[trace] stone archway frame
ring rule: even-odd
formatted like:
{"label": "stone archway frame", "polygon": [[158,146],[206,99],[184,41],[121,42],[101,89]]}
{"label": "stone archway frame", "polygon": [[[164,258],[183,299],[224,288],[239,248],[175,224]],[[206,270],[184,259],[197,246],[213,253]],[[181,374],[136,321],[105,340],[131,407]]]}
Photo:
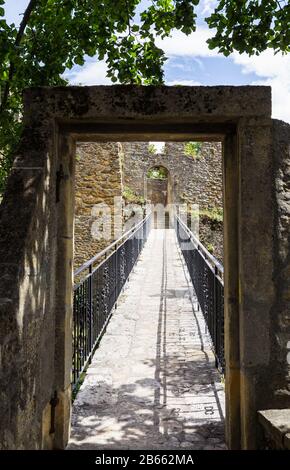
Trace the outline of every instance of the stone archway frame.
{"label": "stone archway frame", "polygon": [[157,161],[155,157],[155,162],[148,165],[144,172],[143,176],[144,186],[144,195],[147,202],[148,194],[148,181],[150,178],[146,177],[150,169],[157,168],[162,168],[167,171],[167,175],[166,182],[167,180],[166,199],[166,204],[164,205],[161,203],[155,204],[151,201],[150,201],[152,213],[153,218],[152,227],[156,228],[167,227],[169,228],[174,226],[173,216],[173,212],[172,210],[173,206],[172,201],[172,176],[170,171],[167,166],[163,163],[157,163],[158,158],[157,156]]}
{"label": "stone archway frame", "polygon": [[158,163],[158,162],[151,164],[148,160],[148,165],[145,170],[143,175],[144,183],[144,190],[145,200],[147,197],[147,186],[148,182],[147,181],[147,175],[149,170],[153,168],[157,168],[160,167],[164,168],[167,172],[167,205],[172,203],[172,195],[173,179],[170,171],[167,166],[167,165],[162,162]]}
{"label": "stone archway frame", "polygon": [[[159,141],[214,140],[223,142],[224,197],[225,290],[226,404],[226,430],[228,446],[233,449],[257,447],[259,438],[256,411],[270,406],[271,388],[267,379],[281,381],[271,366],[272,357],[276,352],[270,331],[271,316],[276,299],[273,279],[274,235],[274,183],[272,163],[271,87],[175,87],[99,86],[84,87],[37,88],[26,90],[24,97],[25,108],[24,115],[25,129],[0,213],[1,307],[6,315],[0,326],[6,347],[2,360],[7,376],[14,379],[13,404],[8,383],[2,387],[3,396],[10,408],[9,421],[3,423],[6,438],[16,448],[64,448],[68,439],[70,420],[70,402],[73,236],[74,201],[74,154],[76,141]],[[12,226],[15,232],[13,242],[8,232]]]}

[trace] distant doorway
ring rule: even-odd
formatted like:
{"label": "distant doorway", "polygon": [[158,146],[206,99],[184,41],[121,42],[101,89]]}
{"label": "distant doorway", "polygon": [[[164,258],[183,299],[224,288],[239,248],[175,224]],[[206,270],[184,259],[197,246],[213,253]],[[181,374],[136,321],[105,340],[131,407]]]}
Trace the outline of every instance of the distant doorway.
{"label": "distant doorway", "polygon": [[150,168],[147,172],[146,177],[147,189],[146,194],[147,192],[147,200],[154,204],[161,204],[166,207],[168,203],[168,189],[169,173],[167,169],[163,166],[155,166]]}
{"label": "distant doorway", "polygon": [[170,219],[170,208],[169,204],[172,202],[171,193],[171,181],[169,172],[167,168],[161,165],[162,166],[154,166],[149,169],[146,174],[146,201],[152,205],[154,228],[168,228],[171,226]]}

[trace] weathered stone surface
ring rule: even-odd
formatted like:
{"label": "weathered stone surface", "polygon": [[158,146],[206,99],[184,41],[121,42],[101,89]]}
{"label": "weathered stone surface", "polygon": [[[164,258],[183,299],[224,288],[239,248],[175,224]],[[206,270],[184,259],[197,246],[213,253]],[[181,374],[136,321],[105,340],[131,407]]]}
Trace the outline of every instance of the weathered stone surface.
{"label": "weathered stone surface", "polygon": [[[81,143],[77,145],[76,154],[75,202],[75,220],[74,245],[75,249],[74,260],[74,267],[77,268],[111,243],[117,235],[114,230],[114,220],[117,224],[121,218],[119,230],[122,229],[122,206],[114,198],[121,198],[122,192],[122,180],[120,154],[120,144],[112,142],[103,142],[101,143]],[[101,235],[92,234],[92,230],[96,221],[100,218],[101,212],[108,213],[108,219],[103,228],[99,227]]]}
{"label": "weathered stone surface", "polygon": [[[114,312],[106,332],[94,356],[83,384],[73,405],[72,432],[68,449],[224,449],[224,392],[215,363],[208,336],[205,332],[205,324],[201,311],[197,309],[197,302],[183,258],[178,248],[175,232],[171,230],[152,230],[147,243]],[[130,312],[134,312],[134,320],[126,318]]]}
{"label": "weathered stone surface", "polygon": [[[13,449],[38,448],[42,441],[42,418],[44,409],[51,396],[53,385],[50,380],[54,367],[54,347],[55,343],[53,305],[54,301],[53,270],[53,255],[51,249],[55,235],[54,202],[53,188],[54,184],[52,174],[55,169],[54,162],[49,163],[45,155],[49,147],[48,136],[39,135],[35,139],[33,133],[29,139],[27,131],[24,135],[24,141],[11,174],[4,200],[0,207],[0,278],[0,380],[1,384],[0,399],[0,449]],[[19,164],[22,157],[28,166],[23,170]],[[31,145],[35,145],[31,162]],[[46,297],[45,290],[49,291],[50,295]],[[15,218],[15,207],[19,212]]]}
{"label": "weathered stone surface", "polygon": [[288,443],[287,442],[290,431],[290,409],[270,409],[272,410],[259,411],[258,413],[260,422],[263,428],[264,433],[266,440],[271,448],[275,448],[280,449],[287,448]]}
{"label": "weathered stone surface", "polygon": [[[183,142],[166,142],[163,151],[155,154],[149,151],[147,142],[123,142],[122,146],[123,156],[123,183],[138,194],[155,203],[162,203],[158,198],[158,192],[167,192],[166,203],[187,204],[189,211],[192,204],[197,206],[199,210],[210,209],[221,210],[223,205],[222,198],[223,191],[222,162],[222,147],[220,142],[203,142],[200,153],[195,158],[185,154]],[[199,233],[200,239],[205,246],[213,250],[213,254],[222,261],[223,257],[223,224],[211,220],[204,215],[199,218]],[[168,171],[167,189],[164,186],[164,182],[154,181],[146,178],[146,174],[151,167],[165,167]],[[157,195],[154,197],[154,190]]]}
{"label": "weathered stone surface", "polygon": [[289,450],[290,450],[290,433],[287,433],[284,438],[284,444],[286,449]]}
{"label": "weathered stone surface", "polygon": [[200,209],[213,208],[218,208],[222,207],[222,154],[221,143],[209,142],[203,143],[200,154],[196,158],[186,155],[184,151],[184,143],[180,142],[166,142],[163,153],[151,154],[148,149],[148,143],[144,142],[137,142],[135,143],[122,143],[124,155],[124,185],[128,186],[141,195],[145,197],[146,189],[146,175],[149,169],[156,166],[164,166],[169,172],[169,182],[172,193],[168,202],[195,204],[199,205]]}
{"label": "weathered stone surface", "polygon": [[[184,151],[184,142],[167,142],[162,153],[153,154],[148,151],[148,142],[104,143],[92,143],[78,144],[76,153],[75,212],[75,242],[74,267],[78,267],[105,247],[117,237],[114,231],[114,221],[119,221],[119,216],[122,211],[122,207],[114,204],[114,197],[121,197],[123,187],[127,187],[153,204],[188,204],[188,210],[193,204],[201,210],[206,209],[222,209],[222,152],[221,143],[209,142],[202,143],[201,151],[196,158],[186,155]],[[212,248],[213,254],[221,260],[223,259],[223,224],[213,221],[204,215],[199,219],[199,232],[200,238],[207,248]],[[110,215],[106,225],[108,237],[95,239],[92,235],[92,229],[97,218],[97,214],[91,213],[94,207],[104,203]],[[147,171],[153,166],[163,166],[169,171],[168,180],[155,180],[146,178]],[[136,215],[137,207],[128,205],[124,211],[125,215]],[[142,209],[139,217],[143,216]]]}
{"label": "weathered stone surface", "polygon": [[290,125],[281,121],[273,120],[274,177],[275,183],[274,196],[275,210],[274,233],[274,250],[273,254],[274,266],[273,274],[275,294],[275,301],[272,308],[270,330],[272,349],[276,353],[271,355],[271,366],[274,371],[275,368],[275,380],[272,381],[272,408],[290,408],[290,304],[290,236],[289,238],[290,229]]}
{"label": "weathered stone surface", "polygon": [[[232,118],[252,116],[271,116],[271,88],[259,86],[243,86],[239,87],[229,86],[199,87],[168,87],[164,86],[158,87],[145,87],[130,85],[116,85],[112,86],[78,87],[37,87],[26,90],[24,98],[26,106],[25,113],[25,121],[31,124],[37,123],[37,118],[41,112],[50,118],[55,117],[63,118],[67,120],[71,118],[94,119],[112,116],[116,118],[124,117],[128,119],[141,118],[148,122],[164,118],[180,120],[191,120],[193,115],[196,117],[195,122],[222,122]],[[49,104],[50,110],[42,106],[45,100]],[[132,129],[132,121],[129,125]],[[88,131],[89,126],[85,126]]]}
{"label": "weathered stone surface", "polygon": [[[279,123],[274,128],[271,119],[271,91],[269,87],[157,87],[116,86],[112,87],[91,87],[36,88],[25,93],[24,132],[17,156],[0,209],[0,259],[4,280],[0,285],[0,308],[1,354],[1,409],[0,432],[2,448],[42,448],[44,439],[43,431],[48,429],[45,411],[56,390],[61,398],[67,390],[70,372],[73,247],[73,214],[74,142],[81,140],[131,141],[158,140],[186,140],[200,136],[204,140],[225,138],[224,168],[226,174],[225,255],[225,330],[227,370],[227,433],[231,447],[253,448],[259,446],[258,435],[257,410],[273,408],[273,400],[278,400],[277,408],[289,408],[289,365],[287,361],[289,330],[289,286],[286,280],[289,273],[289,247],[287,236],[289,222],[286,184],[289,179],[289,126]],[[50,438],[54,447],[64,447],[67,438],[68,414],[61,403],[56,409],[57,427],[63,428]]]}

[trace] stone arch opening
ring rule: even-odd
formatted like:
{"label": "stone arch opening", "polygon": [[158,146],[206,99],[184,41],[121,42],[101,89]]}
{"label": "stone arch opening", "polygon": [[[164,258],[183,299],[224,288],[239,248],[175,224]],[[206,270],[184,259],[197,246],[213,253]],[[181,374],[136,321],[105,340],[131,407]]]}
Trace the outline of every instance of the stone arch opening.
{"label": "stone arch opening", "polygon": [[171,176],[169,170],[165,166],[161,165],[155,165],[150,167],[147,171],[145,175],[145,190],[146,200],[150,203],[154,205],[161,204],[165,207],[170,203],[170,188],[169,188]]}
{"label": "stone arch opening", "polygon": [[[287,161],[290,131],[288,125],[271,121],[271,99],[269,87],[78,87],[29,89],[25,95],[25,129],[0,211],[0,239],[1,283],[0,288],[2,365],[6,380],[2,388],[3,419],[0,423],[3,448],[64,448],[67,442],[70,420],[72,286],[74,165],[75,143],[82,140],[120,141],[213,140],[223,141],[224,200],[225,216],[225,326],[227,414],[226,418],[227,442],[230,448],[258,448],[261,442],[257,410],[289,407],[287,351],[289,306],[287,302],[289,287],[285,276],[289,267],[286,222],[289,218],[289,211],[281,198],[281,190]],[[11,242],[11,225],[17,235]],[[51,428],[51,414],[55,417],[55,428]]]}
{"label": "stone arch opening", "polygon": [[170,211],[172,187],[171,179],[171,175],[168,169],[162,165],[154,165],[149,168],[145,174],[145,193],[147,202],[151,205],[153,213],[154,227],[159,228],[164,227],[168,228],[171,226],[170,219]]}
{"label": "stone arch opening", "polygon": [[173,226],[173,196],[172,198],[173,191],[172,176],[170,171],[164,164],[156,164],[149,167],[144,175],[144,188],[145,198],[152,207],[154,224],[154,228],[168,228]]}
{"label": "stone arch opening", "polygon": [[165,166],[161,165],[155,165],[150,167],[147,171],[145,175],[145,190],[146,200],[152,204],[162,204],[165,208],[171,202],[170,198],[171,176],[169,170]]}

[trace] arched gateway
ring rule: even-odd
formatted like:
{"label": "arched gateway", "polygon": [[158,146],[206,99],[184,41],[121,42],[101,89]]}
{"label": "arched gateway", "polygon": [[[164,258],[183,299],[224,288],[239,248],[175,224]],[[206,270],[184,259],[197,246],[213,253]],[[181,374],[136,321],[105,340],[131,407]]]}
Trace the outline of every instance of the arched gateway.
{"label": "arched gateway", "polygon": [[257,411],[272,408],[286,408],[290,407],[288,349],[290,331],[289,318],[289,229],[290,221],[289,194],[289,159],[290,127],[284,123],[271,120],[271,96],[269,87],[179,87],[101,86],[97,87],[37,88],[25,91],[24,131],[0,210],[0,314],[1,378],[0,431],[2,448],[64,448],[67,442],[69,431],[71,400],[72,282],[75,146],[76,141],[155,141],[217,140],[223,142],[225,231],[225,339],[226,357],[227,441],[230,448],[256,448],[261,445]]}
{"label": "arched gateway", "polygon": [[150,167],[145,176],[145,180],[146,190],[145,189],[146,199],[153,204],[160,204],[165,207],[170,203],[169,198],[170,191],[169,186],[169,180],[170,176],[167,168],[158,164],[157,166]]}

